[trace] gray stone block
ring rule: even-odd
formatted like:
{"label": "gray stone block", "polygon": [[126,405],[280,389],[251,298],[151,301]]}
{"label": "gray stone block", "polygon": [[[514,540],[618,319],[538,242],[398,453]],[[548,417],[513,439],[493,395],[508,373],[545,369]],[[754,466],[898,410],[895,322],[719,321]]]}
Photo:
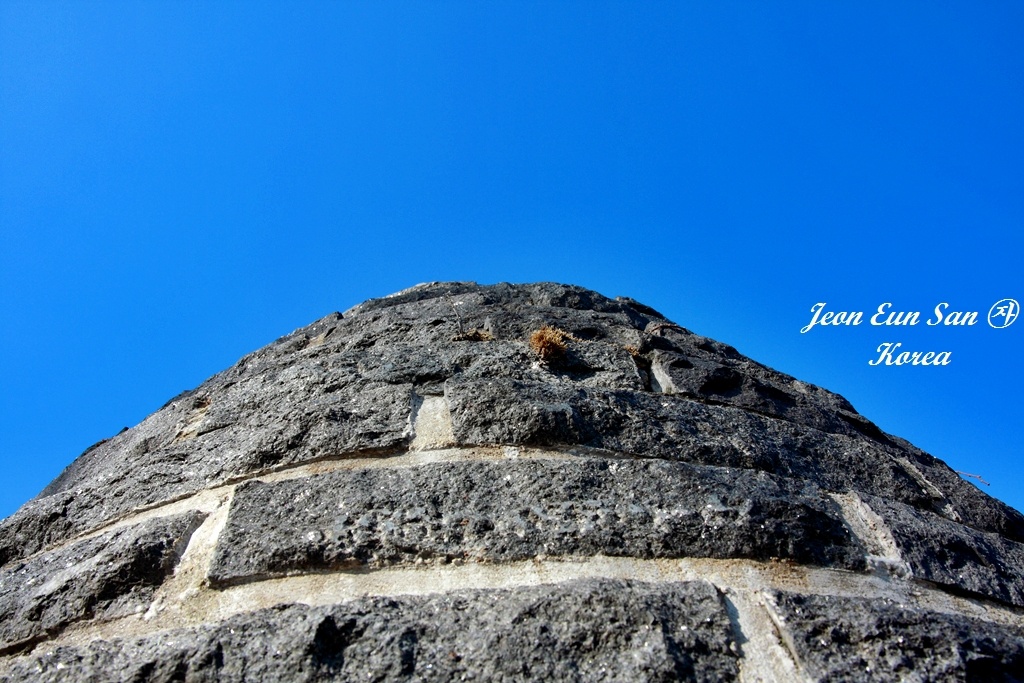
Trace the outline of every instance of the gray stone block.
{"label": "gray stone block", "polygon": [[294,359],[291,364],[254,371],[255,375],[228,379],[232,371],[216,376],[191,396],[178,399],[139,425],[88,451],[36,498],[0,524],[0,565],[89,530],[137,508],[186,495],[243,475],[352,452],[393,452],[407,447],[412,387],[361,380],[358,372],[344,365],[333,369],[314,361],[299,362]]}
{"label": "gray stone block", "polygon": [[816,680],[857,683],[872,681],[972,681],[994,683],[1024,680],[1024,630],[956,615],[910,609],[891,601],[786,593],[777,593],[776,604],[801,663]]}
{"label": "gray stone block", "polygon": [[189,539],[204,517],[201,513],[191,512],[172,517],[155,519],[74,543],[68,546],[8,565],[0,574],[0,652],[11,650],[44,636],[53,636],[71,623],[87,619],[107,619],[143,610],[148,606],[155,590],[174,569]]}
{"label": "gray stone block", "polygon": [[861,437],[823,432],[816,429],[729,406],[704,404],[684,397],[587,387],[572,384],[499,378],[476,379],[460,375],[445,382],[445,395],[450,405],[455,439],[462,444],[582,445],[640,456],[758,470],[811,481],[833,492],[855,490],[889,497],[930,510],[948,501],[923,485],[893,447]]}
{"label": "gray stone block", "polygon": [[388,680],[417,681],[481,680],[534,681],[732,681],[738,678],[737,657],[725,605],[715,588],[703,582],[663,584],[599,580],[588,580],[512,590],[464,591],[434,596],[361,599],[330,607],[287,606],[239,615],[219,624],[165,632],[130,640],[96,641],[83,647],[61,647],[14,662],[0,680],[78,683],[120,681],[137,683],[175,680],[237,682]]}
{"label": "gray stone block", "polygon": [[1014,542],[994,533],[986,533],[898,503],[868,496],[865,501],[883,519],[890,530],[904,561],[908,564],[915,578],[927,580],[955,593],[972,593],[1024,607],[1024,544]]}
{"label": "gray stone block", "polygon": [[843,523],[835,503],[798,483],[760,473],[655,461],[578,459],[561,461],[525,460],[443,463],[406,468],[339,471],[308,478],[271,483],[251,482],[238,487],[210,572],[210,580],[221,585],[252,578],[337,568],[409,564],[422,560],[500,562],[530,559],[539,555],[584,557],[598,554],[635,557],[785,558],[802,563],[856,569],[864,566],[864,549]]}

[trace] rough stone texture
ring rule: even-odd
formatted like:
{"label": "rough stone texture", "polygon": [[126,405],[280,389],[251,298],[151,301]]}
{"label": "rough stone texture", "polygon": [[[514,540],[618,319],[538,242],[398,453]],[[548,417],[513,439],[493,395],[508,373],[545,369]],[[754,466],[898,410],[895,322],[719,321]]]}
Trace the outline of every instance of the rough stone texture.
{"label": "rough stone texture", "polygon": [[[347,452],[404,447],[408,435],[411,386],[361,382],[355,363],[321,364],[290,358],[278,365],[259,366],[246,378],[246,365],[221,374],[196,391],[175,400],[136,427],[90,449],[34,499],[1,525],[0,563],[40,549],[118,517],[134,509],[188,494],[243,474]],[[224,375],[239,374],[238,381]]]}
{"label": "rough stone texture", "polygon": [[[261,471],[358,451],[386,453],[404,449],[411,436],[409,419],[413,393],[447,395],[460,441],[587,444],[651,456],[760,469],[809,479],[826,488],[876,494],[939,513],[973,527],[1024,542],[1024,516],[976,490],[935,459],[881,432],[841,397],[760,365],[727,346],[677,327],[652,309],[628,299],[613,300],[580,288],[554,284],[481,286],[470,283],[442,283],[420,286],[323,319],[241,359],[236,365],[171,401],[141,424],[89,449],[35,499],[0,525],[0,564],[52,545],[138,508]],[[563,362],[542,365],[526,344],[531,331],[547,323],[576,335]],[[496,341],[451,341],[471,328],[488,330]]]}
{"label": "rough stone texture", "polygon": [[1024,631],[958,615],[908,609],[889,600],[869,600],[828,596],[779,593],[775,596],[778,609],[790,633],[798,655],[805,667],[818,680],[859,682],[866,681],[974,681],[992,683],[1024,680]]}
{"label": "rough stone texture", "polygon": [[887,524],[904,560],[909,566],[915,577],[937,583],[954,592],[974,593],[1024,607],[1024,544],[1013,542],[993,533],[984,533],[927,513],[920,512],[901,504],[869,496],[866,501]]}
{"label": "rough stone texture", "polygon": [[[765,367],[724,344],[690,333],[643,304],[564,285],[432,283],[362,304],[290,333],[171,401],[144,421],[88,449],[35,499],[0,524],[0,680],[321,680],[359,678],[616,680],[747,679],[1010,680],[1022,669],[1020,629],[1024,624],[1024,516],[981,492],[931,455],[877,428],[840,396]],[[543,325],[564,331],[565,352],[540,358],[528,340]],[[211,513],[170,575],[202,513]],[[524,458],[499,457],[526,445]],[[636,575],[650,584],[610,581]],[[464,578],[479,591],[456,590]],[[761,605],[775,591],[778,607]]]}
{"label": "rough stone texture", "polygon": [[445,383],[445,395],[450,404],[456,440],[464,444],[480,444],[581,445],[641,456],[766,471],[816,482],[827,489],[874,491],[929,510],[945,499],[924,488],[910,468],[882,444],[862,438],[821,432],[807,427],[726,406],[710,405],[648,393],[588,388],[570,385],[502,379],[472,380],[460,376]]}
{"label": "rough stone texture", "polygon": [[700,582],[653,585],[635,582],[588,580],[554,586],[497,591],[467,591],[438,596],[360,599],[343,605],[315,608],[298,605],[240,615],[215,626],[168,632],[134,640],[99,641],[84,647],[62,647],[17,663],[1,680],[100,682],[199,681],[499,680],[520,681],[733,681],[739,669],[730,624],[722,598],[712,585]]}
{"label": "rough stone texture", "polygon": [[173,517],[157,519],[77,542],[65,547],[14,563],[0,569],[0,653],[46,635],[54,635],[71,623],[85,619],[107,619],[144,610],[148,605],[154,591],[173,570],[191,535],[204,517],[197,513],[187,513]]}
{"label": "rough stone texture", "polygon": [[406,468],[345,471],[269,484],[254,482],[239,487],[209,575],[218,583],[319,569],[406,564],[424,560],[505,562],[547,556],[701,557],[775,559],[853,569],[864,568],[864,549],[842,522],[838,505],[790,481],[755,472],[663,462],[616,460],[553,461],[514,460],[501,462],[457,462]]}

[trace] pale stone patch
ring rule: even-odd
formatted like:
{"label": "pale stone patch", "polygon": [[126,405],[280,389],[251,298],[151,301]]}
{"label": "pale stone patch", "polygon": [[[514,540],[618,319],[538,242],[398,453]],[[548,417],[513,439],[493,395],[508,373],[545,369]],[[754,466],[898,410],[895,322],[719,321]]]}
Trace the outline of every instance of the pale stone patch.
{"label": "pale stone patch", "polygon": [[450,413],[446,398],[439,396],[413,396],[412,419],[414,436],[411,445],[411,450],[432,450],[453,445],[455,441]]}
{"label": "pale stone patch", "polygon": [[811,680],[802,669],[792,647],[785,642],[784,631],[779,629],[763,591],[745,591],[726,589],[727,609],[737,635],[742,656],[740,660],[740,680],[744,683],[786,683]]}
{"label": "pale stone patch", "polygon": [[901,554],[897,544],[888,526],[860,497],[855,491],[844,494],[834,493],[830,495],[840,507],[844,519],[851,530],[864,545],[868,553],[867,560],[871,569],[902,578],[910,578],[911,571]]}

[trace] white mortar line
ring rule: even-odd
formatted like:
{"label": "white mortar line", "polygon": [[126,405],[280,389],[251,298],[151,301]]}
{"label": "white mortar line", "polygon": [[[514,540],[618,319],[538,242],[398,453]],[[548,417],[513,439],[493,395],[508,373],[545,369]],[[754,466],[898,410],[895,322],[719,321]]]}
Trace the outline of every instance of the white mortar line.
{"label": "white mortar line", "polygon": [[881,517],[854,491],[845,494],[831,493],[831,497],[840,507],[842,516],[850,529],[864,545],[868,553],[867,560],[870,568],[877,573],[902,578],[909,578],[913,575],[910,567],[904,560],[890,529]]}
{"label": "white mortar line", "polygon": [[185,551],[172,576],[158,590],[151,605],[143,617],[144,621],[152,621],[157,629],[162,622],[180,620],[177,614],[193,610],[203,602],[203,592],[206,587],[206,580],[219,537],[227,522],[233,491],[227,491],[220,500],[219,505],[193,534]]}
{"label": "white mortar line", "polygon": [[726,598],[734,628],[740,640],[741,655],[740,664],[740,682],[745,683],[791,683],[798,680],[809,681],[810,677],[803,670],[790,648],[783,643],[766,605],[764,591],[742,591],[726,589]]}
{"label": "white mortar line", "polygon": [[[331,605],[367,596],[431,595],[466,589],[503,589],[559,583],[584,578],[628,579],[655,583],[705,580],[720,588],[736,608],[736,619],[752,658],[746,680],[765,680],[771,665],[802,671],[791,652],[782,651],[787,633],[768,603],[768,595],[774,590],[867,599],[890,598],[902,607],[977,618],[1017,628],[1024,628],[1024,612],[954,596],[909,582],[882,579],[876,575],[767,562],[710,559],[648,560],[621,557],[551,558],[496,564],[429,565],[354,572],[317,573],[263,580],[219,590],[208,588],[203,578],[225,520],[230,503],[226,501],[194,535],[180,569],[145,615],[134,615],[105,623],[78,623],[55,640],[37,644],[35,652],[44,652],[58,645],[81,645],[96,639],[136,637],[168,629],[214,623],[242,613],[282,604]],[[764,631],[769,619],[780,632]]]}
{"label": "white mortar line", "polygon": [[18,560],[20,562],[28,561],[34,558],[69,546],[80,541],[93,538],[153,519],[171,516],[191,511],[199,511],[210,514],[219,506],[220,499],[227,493],[233,491],[234,485],[226,485],[203,490],[191,495],[149,507],[139,508],[122,517],[90,530],[58,544],[53,545]]}
{"label": "white mortar line", "polygon": [[[770,625],[770,631],[775,637],[780,645],[785,651],[787,656],[799,669],[806,670],[801,665],[797,647],[789,630],[785,625],[784,620],[777,612],[776,606],[769,596],[762,596],[761,612],[766,618],[766,625]],[[811,677],[807,676],[805,672],[806,679],[811,681]]]}
{"label": "white mortar line", "polygon": [[873,575],[840,570],[747,560],[694,558],[649,560],[598,555],[586,558],[548,558],[497,564],[484,563],[438,564],[366,571],[307,574],[258,581],[213,592],[224,609],[231,614],[287,602],[299,602],[312,605],[330,604],[368,595],[419,595],[440,593],[466,588],[492,589],[558,583],[579,578],[606,578],[629,579],[653,582],[707,580],[721,588],[745,593],[775,590],[856,598],[888,598],[910,607],[977,617],[1004,623],[1024,626],[1024,611],[988,605],[908,582],[892,581]]}

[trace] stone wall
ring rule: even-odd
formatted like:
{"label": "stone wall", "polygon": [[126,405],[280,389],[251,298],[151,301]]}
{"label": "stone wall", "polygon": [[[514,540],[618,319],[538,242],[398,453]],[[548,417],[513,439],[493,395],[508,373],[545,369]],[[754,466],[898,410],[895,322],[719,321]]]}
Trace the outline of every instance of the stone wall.
{"label": "stone wall", "polygon": [[[558,285],[496,286],[451,283],[422,286],[321,320],[278,341],[174,400],[141,424],[87,451],[38,497],[0,525],[0,681],[556,680],[1019,680],[1024,670],[1024,517],[958,479],[943,463],[873,426],[840,397],[759,365],[728,347],[688,332],[636,302]],[[530,333],[544,324],[567,332],[564,356],[541,359],[529,344]]]}

